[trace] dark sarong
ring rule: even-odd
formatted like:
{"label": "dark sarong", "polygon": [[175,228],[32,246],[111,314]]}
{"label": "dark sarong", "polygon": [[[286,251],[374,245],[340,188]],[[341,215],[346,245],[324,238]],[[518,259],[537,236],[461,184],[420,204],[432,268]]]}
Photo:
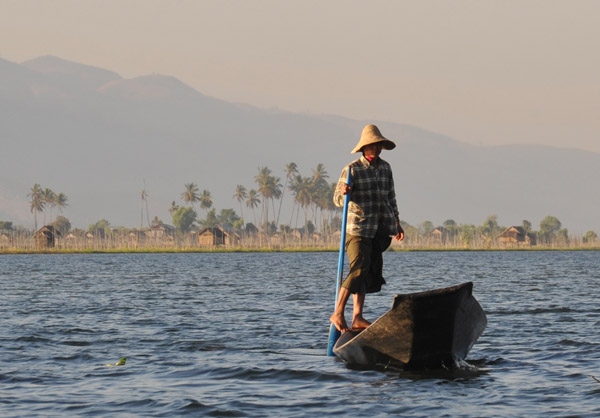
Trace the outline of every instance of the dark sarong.
{"label": "dark sarong", "polygon": [[345,247],[349,258],[350,270],[346,278],[342,284],[342,287],[346,288],[352,293],[372,293],[380,291],[382,285],[386,283],[382,275],[383,261],[382,253],[388,248],[391,243],[391,237],[386,234],[380,234],[379,231],[374,238],[360,237],[362,236],[349,235],[346,240]]}

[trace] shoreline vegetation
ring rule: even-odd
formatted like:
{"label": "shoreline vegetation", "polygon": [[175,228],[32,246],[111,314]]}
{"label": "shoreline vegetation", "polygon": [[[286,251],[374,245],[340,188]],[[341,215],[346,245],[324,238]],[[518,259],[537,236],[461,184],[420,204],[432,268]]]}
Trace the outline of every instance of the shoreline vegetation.
{"label": "shoreline vegetation", "polygon": [[[228,245],[199,245],[186,240],[155,240],[143,243],[130,243],[108,239],[74,243],[59,240],[51,247],[39,248],[31,237],[18,245],[5,246],[0,245],[0,255],[17,254],[94,254],[143,253],[264,253],[297,252],[339,252],[339,235],[338,242],[320,243],[316,242],[305,244],[299,243],[287,245],[263,245],[256,243],[249,245],[232,244]],[[544,245],[523,245],[518,243],[482,242],[477,245],[464,245],[455,243],[427,242],[409,243],[393,241],[387,252],[482,252],[505,251],[600,251],[600,242],[586,242],[571,239],[567,242]]]}
{"label": "shoreline vegetation", "polygon": [[[173,248],[156,248],[149,247],[141,248],[87,249],[46,249],[42,250],[38,249],[0,249],[0,255],[55,254],[53,255],[66,254],[173,254],[196,253],[266,253],[303,252],[338,252],[340,248],[333,248],[327,247],[319,248],[301,247],[279,248]],[[387,250],[387,252],[500,252],[508,252],[512,251],[525,252],[554,251],[600,251],[600,246],[589,247],[568,247],[564,248],[556,247],[509,248],[505,247],[475,248],[445,248],[441,247],[433,248],[392,248]]]}
{"label": "shoreline vegetation", "polygon": [[[217,224],[184,232],[159,221],[146,228],[113,228],[103,219],[87,230],[71,229],[67,219],[59,215],[55,221],[35,231],[20,227],[14,228],[10,222],[0,222],[0,254],[121,253],[131,253],[274,252],[326,252],[339,250],[341,233],[336,216],[331,223],[324,222],[321,228],[290,228],[283,224],[280,228],[266,228],[262,231],[250,224],[241,229],[223,227]],[[445,221],[443,225],[435,227],[429,220],[415,226],[401,221],[405,234],[404,242],[392,241],[389,251],[403,252],[414,251],[507,251],[600,250],[600,241],[595,231],[589,231],[583,236],[569,234],[556,217],[548,216],[541,221],[539,230],[533,230],[529,221],[523,221],[522,225],[505,227],[498,225],[496,215],[490,215],[481,226],[457,224],[452,220]]]}
{"label": "shoreline vegetation", "polygon": [[[90,227],[88,231],[70,228],[66,218],[58,216],[56,221],[35,231],[14,227],[8,222],[0,222],[0,254],[65,254],[88,253],[191,253],[290,252],[339,252],[341,233],[335,217],[333,225],[325,223],[319,229],[289,228],[272,228],[263,232],[249,224],[242,229],[225,228],[219,225],[183,232],[171,226],[158,222],[147,228],[113,228],[104,220]],[[457,224],[450,219],[437,228],[428,220],[416,226],[401,221],[406,237],[400,242],[393,239],[389,251],[397,252],[424,251],[551,251],[600,250],[600,241],[593,230],[582,236],[568,234],[558,219],[548,216],[541,222],[539,231],[534,231],[529,222],[523,221],[523,225],[506,227],[498,225],[496,215],[490,215],[481,226]]]}
{"label": "shoreline vegetation", "polygon": [[[36,184],[30,189],[30,208],[34,222],[33,230],[0,219],[0,254],[45,253],[171,253],[198,252],[280,252],[339,251],[342,208],[334,207],[333,196],[338,182],[328,183],[329,176],[323,164],[318,164],[309,176],[301,176],[296,164],[292,162],[285,166],[286,175],[283,183],[268,167],[259,167],[255,177],[256,189],[250,189],[238,184],[232,197],[239,205],[239,214],[233,208],[215,210],[210,191],[202,190],[193,182],[184,184],[184,191],[179,195],[183,206],[172,200],[169,210],[172,225],[165,223],[155,215],[152,219],[148,205],[148,191],[144,187],[140,194],[140,228],[116,227],[104,218],[86,228],[73,228],[68,218],[62,215],[62,210],[69,205],[67,196]],[[399,220],[406,235],[403,242],[393,241],[389,251],[407,251],[594,250],[600,249],[600,239],[595,231],[589,230],[583,235],[571,234],[555,216],[545,216],[536,230],[530,221],[522,220],[520,224],[505,226],[499,224],[497,215],[489,215],[481,225],[458,223],[451,218],[436,226],[428,219],[415,225]],[[291,213],[281,212],[284,196],[292,203]],[[196,203],[206,216],[200,218]],[[38,214],[43,220],[38,230]]]}

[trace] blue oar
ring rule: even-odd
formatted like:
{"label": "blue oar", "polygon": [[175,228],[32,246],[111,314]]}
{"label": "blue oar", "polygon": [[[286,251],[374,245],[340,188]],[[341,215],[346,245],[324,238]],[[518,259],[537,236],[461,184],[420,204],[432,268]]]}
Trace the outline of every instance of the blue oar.
{"label": "blue oar", "polygon": [[[335,302],[335,306],[337,306],[337,302],[342,281],[344,260],[344,252],[346,236],[346,229],[349,198],[349,192],[345,195],[342,219],[341,234],[340,246],[338,264],[338,269],[336,283]],[[328,350],[328,356],[335,356],[333,349],[341,333],[332,323],[330,327]],[[348,174],[346,184],[349,186],[351,182],[352,170],[350,166],[348,168]]]}

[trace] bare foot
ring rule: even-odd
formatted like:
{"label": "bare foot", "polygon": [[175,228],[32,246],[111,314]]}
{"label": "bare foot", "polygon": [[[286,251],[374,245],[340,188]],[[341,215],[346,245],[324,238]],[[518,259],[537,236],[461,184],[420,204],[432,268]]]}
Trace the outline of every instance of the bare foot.
{"label": "bare foot", "polygon": [[357,316],[353,318],[352,324],[352,328],[355,329],[364,329],[368,327],[371,323],[365,319],[361,316]]}
{"label": "bare foot", "polygon": [[348,327],[346,322],[344,316],[340,314],[338,314],[334,312],[330,318],[331,323],[341,332],[344,332],[349,331],[349,327]]}

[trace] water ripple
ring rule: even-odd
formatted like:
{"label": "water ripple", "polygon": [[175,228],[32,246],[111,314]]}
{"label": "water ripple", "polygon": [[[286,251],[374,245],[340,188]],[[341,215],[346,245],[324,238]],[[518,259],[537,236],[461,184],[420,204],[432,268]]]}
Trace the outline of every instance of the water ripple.
{"label": "water ripple", "polygon": [[[4,416],[279,416],[519,416],[600,416],[600,384],[590,376],[600,376],[599,301],[600,259],[595,252],[436,252],[428,253],[385,253],[385,272],[388,283],[380,293],[367,296],[365,316],[373,319],[387,311],[395,294],[473,281],[475,295],[488,314],[488,327],[465,361],[452,369],[407,372],[381,367],[359,371],[325,355],[337,262],[336,253],[134,254],[40,255],[0,256],[0,314],[4,321],[0,333],[0,348],[3,362],[0,371],[0,413]],[[113,366],[121,357],[127,357],[125,366]]]}

